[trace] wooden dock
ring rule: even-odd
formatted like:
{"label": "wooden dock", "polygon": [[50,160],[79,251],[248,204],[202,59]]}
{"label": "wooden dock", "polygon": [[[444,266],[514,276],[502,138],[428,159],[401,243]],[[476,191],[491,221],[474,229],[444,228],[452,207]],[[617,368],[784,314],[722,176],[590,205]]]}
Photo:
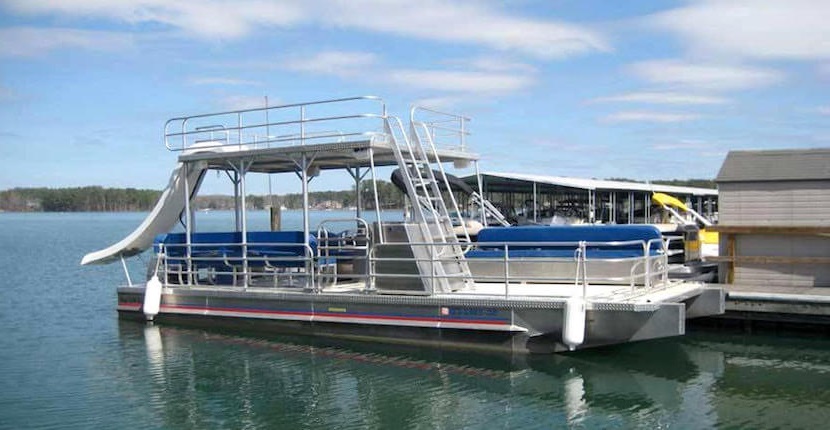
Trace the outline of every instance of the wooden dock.
{"label": "wooden dock", "polygon": [[749,331],[756,327],[784,328],[798,330],[818,331],[830,333],[830,287],[793,287],[729,284],[716,284],[727,292],[725,307],[725,314],[707,318],[702,323],[721,325],[725,323],[731,325],[740,325]]}

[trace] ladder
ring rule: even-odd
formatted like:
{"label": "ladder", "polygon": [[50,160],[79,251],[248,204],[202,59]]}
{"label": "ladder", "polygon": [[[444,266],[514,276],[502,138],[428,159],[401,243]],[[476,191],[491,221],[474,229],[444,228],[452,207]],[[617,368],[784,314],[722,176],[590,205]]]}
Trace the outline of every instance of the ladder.
{"label": "ladder", "polygon": [[[447,181],[435,146],[428,133],[420,134],[417,123],[411,120],[409,137],[407,136],[399,119],[390,117],[386,122],[387,134],[392,137],[392,147],[403,177],[408,197],[411,203],[414,220],[418,227],[418,240],[429,245],[412,247],[417,259],[424,259],[426,264],[419,264],[420,271],[431,293],[455,291],[472,287],[472,277],[464,255],[462,241],[455,233],[450,210],[460,215],[457,204],[448,183],[443,184],[449,195],[450,209],[442,195],[438,180],[433,172],[432,163],[437,165],[445,182]],[[463,219],[460,225],[463,233],[463,240],[470,241]],[[398,126],[400,138],[394,133],[394,125]]]}
{"label": "ladder", "polygon": [[501,225],[507,227],[511,226],[510,222],[506,218],[499,209],[494,206],[490,201],[484,198],[476,192],[473,192],[470,196],[471,202],[480,207],[485,216],[485,221],[488,216],[491,217]]}

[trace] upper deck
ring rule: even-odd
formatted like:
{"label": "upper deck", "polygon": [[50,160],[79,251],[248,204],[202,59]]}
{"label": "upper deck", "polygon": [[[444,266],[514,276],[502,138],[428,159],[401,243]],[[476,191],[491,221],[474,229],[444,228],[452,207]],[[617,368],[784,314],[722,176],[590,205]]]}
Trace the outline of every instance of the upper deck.
{"label": "upper deck", "polygon": [[[228,160],[245,160],[251,163],[247,171],[263,173],[293,172],[297,170],[297,160],[303,157],[313,160],[315,168],[321,170],[397,165],[394,140],[405,140],[408,133],[399,118],[389,115],[382,99],[372,96],[355,97],[186,116],[170,119],[165,126],[165,145],[169,150],[180,152],[179,160],[184,162],[205,161],[209,168],[226,169]],[[413,106],[410,112],[410,127],[418,127],[432,137],[437,155],[441,162],[451,162],[462,165],[479,159],[477,155],[468,151],[466,143],[468,118]],[[405,153],[410,150],[406,145],[399,145],[399,149]],[[430,162],[435,162],[434,155],[429,153]]]}

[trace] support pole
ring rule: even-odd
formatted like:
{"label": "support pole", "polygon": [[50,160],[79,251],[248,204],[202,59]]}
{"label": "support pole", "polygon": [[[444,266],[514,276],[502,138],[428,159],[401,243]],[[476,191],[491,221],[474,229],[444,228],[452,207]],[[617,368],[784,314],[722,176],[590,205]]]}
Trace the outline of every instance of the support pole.
{"label": "support pole", "polygon": [[535,181],[532,183],[533,199],[533,219],[534,223],[538,223],[537,210],[537,184]]}
{"label": "support pole", "polygon": [[480,214],[481,222],[482,226],[487,227],[486,214],[484,208],[484,202],[485,198],[483,188],[483,181],[480,172],[479,167],[478,160],[474,161],[475,174],[476,174],[478,190],[481,201],[480,204]]}
{"label": "support pole", "polygon": [[185,230],[186,256],[186,264],[188,285],[192,284],[192,261],[191,242],[192,230],[191,221],[190,194],[189,173],[189,163],[184,163],[183,167],[184,197]]}
{"label": "support pole", "polygon": [[234,208],[235,228],[237,232],[241,230],[241,224],[240,205],[239,201],[240,197],[239,186],[239,174],[236,166],[232,166],[234,167],[234,174],[233,178],[234,188]]}
{"label": "support pole", "polygon": [[240,161],[240,176],[239,187],[241,195],[241,238],[243,262],[243,288],[248,288],[249,276],[248,272],[249,268],[247,249],[247,217],[245,180],[247,167],[245,161]]}
{"label": "support pole", "polygon": [[308,175],[309,161],[307,155],[303,152],[300,165],[301,170],[300,175],[303,199],[303,223],[304,241],[305,245],[308,245],[308,237],[310,233],[309,220],[309,207],[308,184]]}
{"label": "support pole", "polygon": [[352,177],[354,181],[355,185],[355,197],[356,217],[361,218],[363,209],[360,186],[362,178],[367,173],[365,172],[361,175],[359,166],[354,168],[354,172],[351,168],[347,168],[347,170]]}
{"label": "support pole", "polygon": [[377,185],[377,177],[375,165],[374,161],[374,157],[373,148],[370,147],[368,150],[369,152],[370,168],[372,175],[372,179],[374,198],[376,217],[377,222],[378,226],[378,237],[379,243],[384,243],[383,229],[381,219],[381,215],[380,208]]}

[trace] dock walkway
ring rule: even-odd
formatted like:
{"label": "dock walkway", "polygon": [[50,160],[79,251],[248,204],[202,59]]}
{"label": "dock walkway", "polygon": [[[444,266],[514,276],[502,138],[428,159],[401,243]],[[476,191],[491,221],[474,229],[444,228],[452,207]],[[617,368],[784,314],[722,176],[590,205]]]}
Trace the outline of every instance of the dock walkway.
{"label": "dock walkway", "polygon": [[723,288],[727,293],[726,304],[726,314],[711,318],[720,319],[782,323],[804,324],[825,326],[830,328],[830,288],[824,287],[794,287],[727,284],[712,284]]}

